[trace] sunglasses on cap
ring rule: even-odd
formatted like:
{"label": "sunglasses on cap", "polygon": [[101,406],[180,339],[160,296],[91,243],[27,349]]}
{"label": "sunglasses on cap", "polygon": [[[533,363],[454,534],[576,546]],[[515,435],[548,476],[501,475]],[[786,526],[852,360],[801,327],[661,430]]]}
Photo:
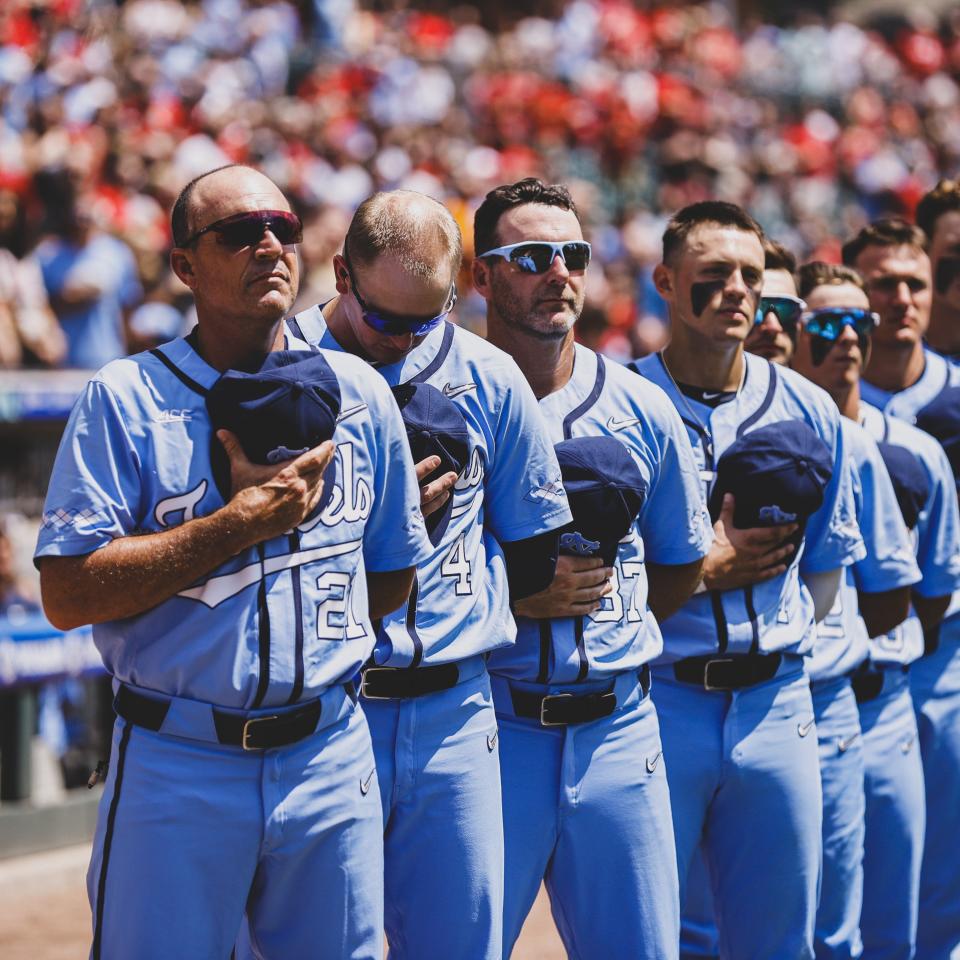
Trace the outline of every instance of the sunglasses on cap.
{"label": "sunglasses on cap", "polygon": [[756,326],[762,324],[767,314],[774,313],[780,325],[785,332],[792,334],[795,330],[803,312],[806,308],[806,303],[801,299],[787,295],[761,296],[754,322]]}
{"label": "sunglasses on cap", "polygon": [[441,324],[453,309],[457,301],[457,295],[455,283],[451,286],[446,304],[442,312],[432,317],[413,316],[392,313],[378,308],[370,307],[361,296],[346,250],[344,250],[343,259],[351,285],[351,290],[360,308],[363,321],[376,332],[394,336],[408,334],[419,336],[427,334]]}
{"label": "sunglasses on cap", "polygon": [[831,341],[837,340],[846,326],[851,326],[859,338],[864,338],[870,335],[879,322],[879,315],[864,308],[836,308],[828,307],[814,310],[804,314],[802,320],[804,328],[809,334]]}
{"label": "sunglasses on cap", "polygon": [[591,260],[591,246],[589,242],[579,241],[551,242],[547,241],[525,241],[496,248],[480,254],[480,258],[498,256],[515,265],[523,272],[533,274],[544,274],[550,269],[556,257],[560,256],[569,271],[573,272],[585,270]]}
{"label": "sunglasses on cap", "polygon": [[292,212],[273,210],[258,210],[236,214],[210,224],[191,235],[181,246],[188,247],[209,231],[215,233],[217,242],[225,246],[238,250],[246,246],[258,244],[269,229],[283,246],[302,242],[302,223],[299,217]]}

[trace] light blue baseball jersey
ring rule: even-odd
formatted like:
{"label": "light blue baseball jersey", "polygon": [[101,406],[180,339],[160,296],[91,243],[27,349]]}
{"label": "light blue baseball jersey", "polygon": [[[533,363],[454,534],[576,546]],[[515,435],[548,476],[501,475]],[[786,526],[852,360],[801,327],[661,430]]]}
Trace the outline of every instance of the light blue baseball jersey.
{"label": "light blue baseball jersey", "polygon": [[[960,570],[960,516],[952,470],[943,448],[934,438],[903,420],[896,419],[867,404],[861,404],[861,423],[874,440],[898,445],[907,449],[917,457],[927,474],[930,484],[930,494],[920,513],[912,538],[922,579],[912,588],[923,597],[954,596],[941,628],[941,636],[960,637]],[[924,645],[922,628],[916,614],[911,611],[910,617],[888,637],[877,638],[871,642],[871,656],[878,661],[911,662],[923,653]]]}
{"label": "light blue baseball jersey", "polygon": [[702,481],[705,499],[709,498],[719,457],[738,438],[751,429],[791,419],[807,423],[829,448],[835,465],[821,508],[807,521],[803,543],[781,576],[745,588],[696,594],[663,625],[664,651],[658,662],[667,663],[686,657],[722,653],[774,652],[809,653],[814,639],[814,602],[799,572],[823,572],[845,566],[864,556],[863,542],[856,521],[851,475],[836,407],[827,394],[791,370],[777,367],[747,352],[744,384],[735,398],[714,408],[680,394],[659,354],[629,364],[631,368],[663,388],[678,411],[688,433]]}
{"label": "light blue baseball jersey", "polygon": [[[505,562],[499,543],[522,540],[561,526],[571,519],[556,457],[533,393],[513,359],[482,339],[450,323],[441,324],[400,361],[376,368],[390,386],[413,381],[430,383],[458,405],[469,427],[471,451],[469,465],[455,486],[451,520],[437,548],[419,565],[413,594],[407,607],[383,619],[374,656],[378,664],[401,667],[453,662],[513,644],[517,631],[510,611]],[[343,349],[330,332],[319,304],[290,320],[293,329],[310,342],[333,351]]]}
{"label": "light blue baseball jersey", "polygon": [[883,411],[890,416],[911,424],[915,423],[917,413],[939,395],[945,387],[960,385],[960,366],[947,360],[942,356],[928,348],[924,348],[924,369],[919,379],[912,385],[900,391],[892,393],[875,386],[866,380],[861,380],[860,385],[861,397],[864,402]]}
{"label": "light blue baseball jersey", "polygon": [[[158,606],[128,619],[95,624],[92,633],[108,670],[121,681],[180,697],[237,708],[268,707],[310,699],[332,684],[352,678],[371,653],[375,638],[368,616],[365,572],[411,568],[431,549],[419,507],[419,491],[400,414],[389,390],[358,359],[330,351],[326,357],[339,380],[342,407],[336,431],[336,482],[327,505],[288,533],[247,549]],[[92,379],[74,407],[57,456],[47,496],[36,557],[84,555],[122,537],[159,532],[215,511],[225,503],[214,481],[210,457],[212,429],[203,398],[220,374],[200,357],[188,340],[179,338],[154,351],[111,362]],[[309,349],[307,344],[288,336],[287,349]]]}
{"label": "light blue baseball jersey", "polygon": [[[922,578],[916,562],[913,539],[903,520],[892,483],[876,443],[862,427],[848,418],[841,417],[841,428],[848,457],[854,466],[853,487],[857,521],[866,546],[866,556],[845,568],[835,602],[828,615],[817,624],[817,636],[807,670],[812,680],[826,680],[848,673],[867,658],[871,646],[867,628],[859,613],[858,592],[877,593],[915,584]],[[915,646],[905,642],[902,623],[888,636],[876,638],[874,647],[890,651],[883,659],[890,660],[909,653],[912,660],[922,652],[922,632],[918,651],[906,649]]]}
{"label": "light blue baseball jersey", "polygon": [[649,488],[639,514],[628,535],[620,543],[613,569],[612,592],[590,616],[539,621],[519,617],[517,646],[494,654],[489,666],[494,673],[545,683],[565,683],[598,679],[639,667],[662,653],[662,632],[648,606],[648,583],[645,562],[680,566],[704,557],[712,540],[712,529],[701,494],[697,468],[683,425],[662,390],[578,344],[571,378],[563,387],[539,401],[554,443],[573,437],[611,435],[623,443],[633,456]]}

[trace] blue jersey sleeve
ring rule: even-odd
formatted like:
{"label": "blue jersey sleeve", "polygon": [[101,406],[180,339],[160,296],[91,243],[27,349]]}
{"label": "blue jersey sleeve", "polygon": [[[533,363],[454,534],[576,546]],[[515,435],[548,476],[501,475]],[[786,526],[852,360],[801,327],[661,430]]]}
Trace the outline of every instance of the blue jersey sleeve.
{"label": "blue jersey sleeve", "polygon": [[952,469],[944,451],[937,443],[930,443],[923,453],[922,461],[931,480],[931,495],[920,515],[915,533],[917,537],[917,561],[923,579],[914,589],[924,597],[947,596],[960,588],[960,515]]}
{"label": "blue jersey sleeve", "polygon": [[862,430],[863,455],[860,460],[858,472],[860,483],[860,508],[857,514],[858,522],[866,547],[866,555],[854,565],[853,574],[857,589],[867,593],[884,592],[917,583],[920,577],[909,533],[903,520],[890,477],[875,442]]}
{"label": "blue jersey sleeve", "polygon": [[677,412],[666,398],[662,410],[658,410],[655,425],[656,455],[648,465],[652,479],[650,490],[639,515],[639,524],[645,547],[646,559],[656,564],[679,565],[695,562],[707,554],[712,540],[712,530],[703,499],[701,482],[688,435]]}
{"label": "blue jersey sleeve", "polygon": [[48,488],[35,556],[75,556],[91,553],[117,538],[131,534],[136,530],[141,487],[139,455],[116,396],[105,383],[95,379],[90,381],[74,406],[59,447]]}
{"label": "blue jersey sleeve", "polygon": [[372,401],[376,397],[376,409],[371,402],[372,419],[377,433],[375,440],[376,461],[374,503],[364,531],[364,561],[367,569],[374,572],[382,572],[413,567],[432,553],[420,508],[420,493],[401,414],[385,382],[372,376],[367,386]]}
{"label": "blue jersey sleeve", "polygon": [[825,572],[849,565],[862,558],[866,551],[857,522],[853,486],[854,465],[847,451],[838,411],[832,407],[827,414],[830,419],[830,432],[835,439],[834,456],[834,468],[820,508],[809,520],[805,532],[803,553],[800,559],[800,573],[814,573]]}
{"label": "blue jersey sleeve", "polygon": [[516,366],[511,363],[503,368],[505,387],[500,393],[499,409],[495,426],[493,463],[487,465],[485,500],[485,523],[498,540],[508,542],[524,539],[560,527],[571,520],[567,499],[562,487],[560,469],[534,394]]}

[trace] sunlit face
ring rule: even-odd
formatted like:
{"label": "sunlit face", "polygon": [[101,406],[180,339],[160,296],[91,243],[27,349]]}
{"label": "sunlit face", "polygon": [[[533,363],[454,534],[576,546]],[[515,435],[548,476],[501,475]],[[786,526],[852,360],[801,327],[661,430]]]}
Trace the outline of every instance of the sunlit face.
{"label": "sunlit face", "polygon": [[[841,334],[828,350],[820,363],[814,362],[823,350],[816,350],[815,339],[801,327],[792,365],[795,370],[833,395],[850,388],[858,382],[869,356],[869,341],[866,354],[862,351],[858,336],[852,327],[845,326]],[[852,283],[824,284],[812,289],[805,298],[809,311],[825,308],[845,308],[870,309],[868,297],[864,291]]]}
{"label": "sunlit face", "polygon": [[[541,339],[557,339],[567,336],[582,312],[585,293],[586,270],[571,271],[558,255],[544,274],[524,273],[518,265],[497,257],[476,259],[474,269],[474,278],[478,290],[488,302],[492,314],[506,325]],[[583,240],[583,234],[578,218],[572,211],[545,204],[531,203],[509,209],[499,218],[496,230],[498,246],[538,240],[558,242]]]}
{"label": "sunlit face", "polygon": [[930,260],[925,252],[911,246],[888,246],[870,245],[862,251],[854,265],[864,279],[871,309],[880,316],[880,324],[872,337],[876,349],[912,350],[921,342],[928,327],[932,298],[932,282]]}
{"label": "sunlit face", "polygon": [[[745,348],[750,352],[784,366],[789,365],[794,351],[794,338],[785,331],[775,312],[769,311],[763,315],[761,323],[755,324],[750,331],[745,342]],[[763,276],[762,296],[786,296],[797,297],[796,284],[792,275],[789,271],[781,269],[765,269]]]}
{"label": "sunlit face", "polygon": [[[179,276],[193,292],[200,321],[223,326],[230,323],[264,325],[268,327],[284,317],[293,305],[299,282],[299,266],[295,244],[282,245],[271,231],[267,229],[258,243],[235,249],[220,242],[215,232],[205,233],[186,248],[174,249],[173,262]],[[190,234],[235,214],[256,210],[290,210],[288,201],[271,180],[247,167],[231,167],[204,178],[195,186],[190,209]]]}
{"label": "sunlit face", "polygon": [[936,221],[929,251],[933,280],[933,299],[960,317],[960,211],[949,211],[940,215]]}
{"label": "sunlit face", "polygon": [[764,252],[760,239],[755,233],[732,227],[706,223],[693,228],[672,265],[660,264],[655,271],[655,284],[670,306],[671,319],[696,331],[704,340],[726,345],[745,341],[753,326],[764,276]]}

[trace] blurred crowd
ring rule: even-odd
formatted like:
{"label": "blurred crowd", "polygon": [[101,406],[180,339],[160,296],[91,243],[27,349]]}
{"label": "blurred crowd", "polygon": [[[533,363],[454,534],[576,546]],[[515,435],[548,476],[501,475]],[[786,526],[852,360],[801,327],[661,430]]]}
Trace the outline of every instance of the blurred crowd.
{"label": "blurred crowd", "polygon": [[[857,25],[794,10],[790,24],[730,21],[730,5],[667,3],[642,8],[626,0],[579,0],[556,4],[549,17],[525,14],[522,2],[458,6],[439,12],[392,7],[358,8],[349,0],[5,0],[0,7],[0,366],[98,366],[114,357],[167,340],[191,325],[189,297],[168,271],[168,208],[186,180],[219,164],[238,161],[259,166],[285,190],[304,219],[302,306],[333,294],[331,262],[355,206],[375,189],[405,186],[444,199],[463,226],[468,255],[472,211],[491,186],[530,174],[569,184],[584,213],[595,253],[580,336],[618,359],[657,349],[665,336],[663,309],[649,281],[666,215],[689,202],[713,196],[743,204],[773,236],[804,258],[838,259],[839,242],[866,221],[887,212],[911,215],[918,199],[940,177],[960,170],[960,9],[938,21],[919,11]],[[482,310],[464,273],[457,318],[480,333]]]}

